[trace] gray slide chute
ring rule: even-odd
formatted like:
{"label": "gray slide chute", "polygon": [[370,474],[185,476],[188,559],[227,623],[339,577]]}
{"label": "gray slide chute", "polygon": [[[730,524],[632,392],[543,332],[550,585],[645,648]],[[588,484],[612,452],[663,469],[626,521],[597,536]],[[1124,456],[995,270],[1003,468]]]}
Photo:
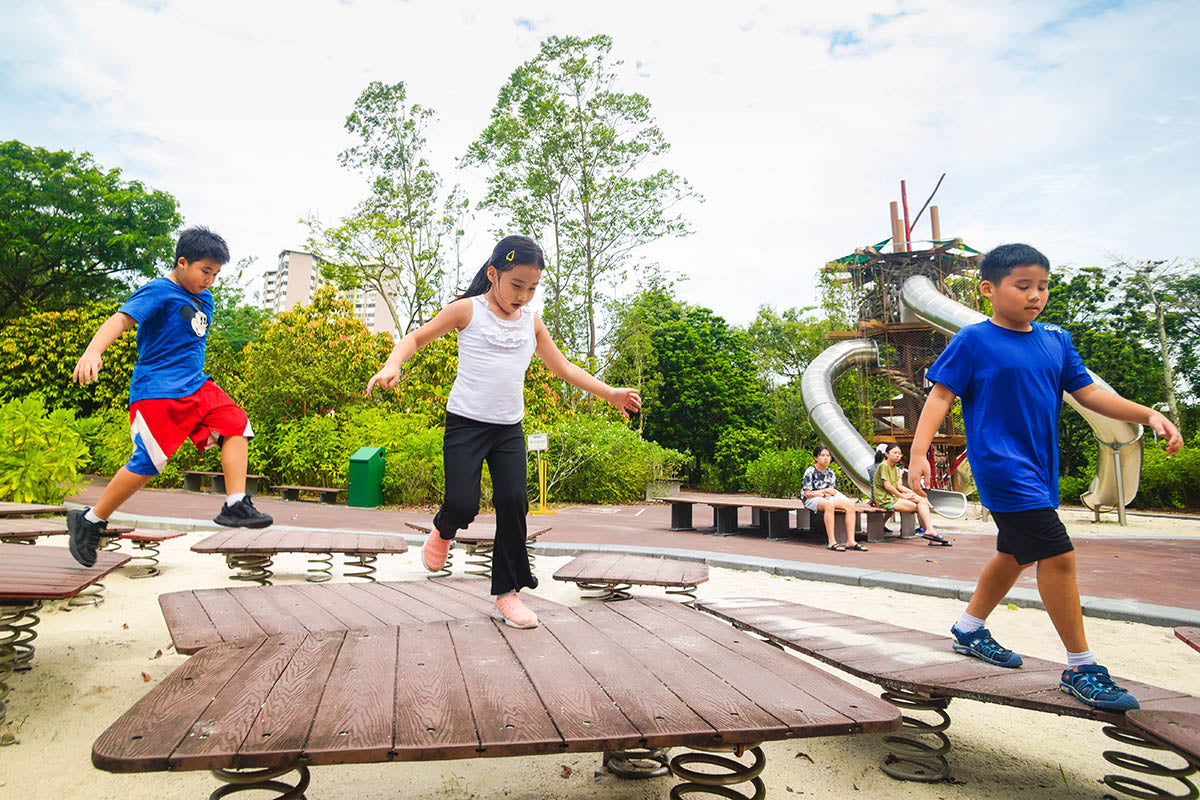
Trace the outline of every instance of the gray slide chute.
{"label": "gray slide chute", "polygon": [[[837,402],[833,387],[834,382],[838,376],[851,367],[869,367],[878,365],[878,349],[874,341],[865,338],[842,341],[826,349],[809,364],[801,378],[801,392],[807,415],[814,428],[848,476],[863,493],[870,497],[871,489],[868,470],[874,463],[874,450],[849,421]],[[965,496],[958,492],[930,489],[928,493],[931,508],[946,517],[957,518],[966,513],[967,504]]]}
{"label": "gray slide chute", "polygon": [[[1124,525],[1124,507],[1135,497],[1139,483],[1142,458],[1142,426],[1114,420],[1084,408],[1069,394],[1064,393],[1064,398],[1088,423],[1101,447],[1096,476],[1080,499],[1085,506],[1096,512],[1117,510]],[[901,308],[902,322],[918,321],[926,323],[948,336],[953,336],[963,327],[986,320],[986,316],[962,305],[940,293],[932,280],[924,276],[915,276],[906,280],[901,289]],[[1089,374],[1099,387],[1111,391],[1111,386],[1089,369]]]}

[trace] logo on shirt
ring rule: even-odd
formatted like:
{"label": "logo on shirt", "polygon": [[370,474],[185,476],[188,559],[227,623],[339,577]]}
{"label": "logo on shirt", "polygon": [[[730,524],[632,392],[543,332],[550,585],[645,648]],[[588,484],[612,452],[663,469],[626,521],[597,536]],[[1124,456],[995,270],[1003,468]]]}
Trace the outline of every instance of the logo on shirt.
{"label": "logo on shirt", "polygon": [[209,319],[202,309],[197,300],[191,297],[191,304],[181,307],[180,314],[184,320],[189,322],[193,333],[198,337],[203,338],[207,331],[209,324]]}
{"label": "logo on shirt", "polygon": [[1054,324],[1043,324],[1043,328],[1048,331],[1051,331],[1063,333],[1064,332],[1062,328]]}

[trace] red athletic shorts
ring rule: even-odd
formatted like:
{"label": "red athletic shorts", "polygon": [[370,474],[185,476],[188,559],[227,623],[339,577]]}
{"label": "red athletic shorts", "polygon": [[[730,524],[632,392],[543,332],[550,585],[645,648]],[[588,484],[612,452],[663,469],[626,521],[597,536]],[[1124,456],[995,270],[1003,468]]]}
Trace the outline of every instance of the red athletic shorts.
{"label": "red athletic shorts", "polygon": [[160,398],[139,400],[130,405],[131,436],[134,444],[134,451],[126,467],[129,471],[144,475],[157,475],[186,438],[191,438],[197,449],[204,450],[217,444],[223,437],[234,436],[254,437],[246,413],[210,379],[191,395],[180,398]]}

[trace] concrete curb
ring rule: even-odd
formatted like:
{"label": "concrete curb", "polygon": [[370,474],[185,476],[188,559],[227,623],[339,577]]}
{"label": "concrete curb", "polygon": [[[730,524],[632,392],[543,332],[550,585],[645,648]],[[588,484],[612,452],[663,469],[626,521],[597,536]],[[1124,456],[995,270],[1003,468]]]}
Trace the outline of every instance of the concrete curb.
{"label": "concrete curb", "polygon": [[[974,589],[974,583],[959,580],[868,569],[685,549],[659,549],[643,546],[548,542],[535,542],[530,548],[536,555],[573,556],[588,552],[606,552],[661,556],[682,560],[707,563],[710,567],[738,570],[752,570],[807,580],[837,583],[968,601]],[[1200,627],[1200,610],[1151,604],[1130,600],[1084,596],[1081,600],[1084,616],[1170,627],[1186,626]],[[113,521],[147,528],[192,531],[210,531],[227,530],[208,520],[142,516],[119,513],[113,515]],[[1027,608],[1044,609],[1036,589],[1014,588],[1001,602]],[[378,532],[321,528],[331,532],[370,533],[401,536],[410,545],[421,546],[425,537],[419,534],[391,534]],[[281,529],[314,530],[303,526],[276,525]]]}

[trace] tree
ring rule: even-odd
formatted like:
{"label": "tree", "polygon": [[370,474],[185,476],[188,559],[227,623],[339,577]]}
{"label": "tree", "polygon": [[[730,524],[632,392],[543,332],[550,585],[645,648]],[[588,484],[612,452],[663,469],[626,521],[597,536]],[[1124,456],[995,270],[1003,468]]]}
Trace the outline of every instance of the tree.
{"label": "tree", "polygon": [[691,452],[696,473],[704,463],[712,464],[719,441],[727,430],[763,430],[765,421],[763,391],[755,376],[754,365],[741,333],[707,308],[687,305],[673,296],[669,289],[659,286],[646,290],[624,307],[616,325],[616,341],[625,341],[624,331],[633,329],[649,339],[648,351],[637,356],[618,350],[605,378],[617,384],[639,386],[649,416],[642,431],[646,437],[668,448]]}
{"label": "tree", "polygon": [[248,343],[257,340],[262,324],[272,316],[270,312],[253,303],[247,303],[246,271],[252,268],[258,258],[251,256],[240,260],[232,268],[226,267],[218,282],[211,287],[214,303],[213,320],[208,332],[208,347],[212,346],[215,340],[222,340],[234,352],[240,352]]}
{"label": "tree", "polygon": [[597,319],[611,290],[622,281],[635,249],[658,238],[690,233],[684,217],[673,209],[687,198],[699,198],[684,178],[666,169],[653,170],[650,165],[668,152],[669,145],[651,117],[649,100],[641,94],[615,91],[619,61],[610,61],[611,37],[600,35],[589,38],[551,37],[543,41],[538,55],[515,70],[501,90],[489,124],[464,156],[464,163],[489,167],[489,192],[480,205],[508,217],[509,224],[547,242],[546,317],[552,336],[570,351],[595,359],[599,340]]}
{"label": "tree", "polygon": [[452,220],[442,210],[438,197],[440,179],[427,159],[425,131],[436,115],[432,109],[408,101],[404,82],[388,85],[375,80],[361,93],[344,125],[360,142],[339,154],[341,166],[364,173],[370,182],[371,195],[337,225],[326,229],[315,216],[304,220],[309,229],[308,248],[322,260],[322,274],[342,288],[372,288],[387,306],[398,331],[403,334],[427,320],[440,307],[445,270],[443,239],[451,230]]}
{"label": "tree", "polygon": [[150,190],[137,181],[122,181],[120,169],[105,170],[95,164],[89,154],[48,150],[12,140],[0,144],[0,321],[34,310],[64,310],[92,301],[116,299],[127,288],[125,279],[135,276],[150,277],[173,260],[173,232],[181,223],[174,198],[166,192]]}
{"label": "tree", "polygon": [[[775,439],[781,447],[806,449],[814,445],[817,437],[808,421],[800,390],[802,376],[809,364],[830,344],[825,336],[832,328],[829,322],[807,315],[813,308],[791,308],[780,312],[768,306],[761,306],[757,318],[746,329],[746,344],[758,368],[758,374],[766,395],[766,407]],[[845,384],[852,376],[848,375],[839,384]]]}

